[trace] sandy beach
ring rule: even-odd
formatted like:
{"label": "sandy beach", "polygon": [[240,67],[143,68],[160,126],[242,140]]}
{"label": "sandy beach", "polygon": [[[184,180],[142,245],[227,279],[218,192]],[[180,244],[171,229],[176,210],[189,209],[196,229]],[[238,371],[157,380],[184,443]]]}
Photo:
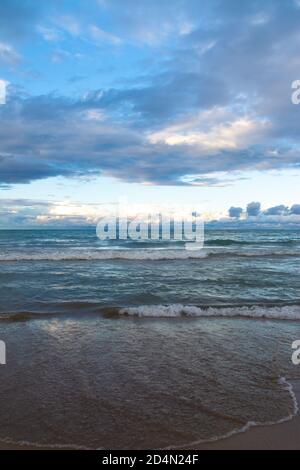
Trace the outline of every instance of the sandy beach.
{"label": "sandy beach", "polygon": [[[230,437],[213,442],[191,447],[192,450],[218,450],[300,450],[300,414],[298,413],[294,418],[286,422],[269,426],[258,426],[251,428],[245,432],[236,434]],[[11,444],[0,442],[0,450],[50,450],[46,447],[36,447],[28,445],[23,445]],[[298,404],[300,403],[300,381],[292,382],[294,392],[296,396]]]}

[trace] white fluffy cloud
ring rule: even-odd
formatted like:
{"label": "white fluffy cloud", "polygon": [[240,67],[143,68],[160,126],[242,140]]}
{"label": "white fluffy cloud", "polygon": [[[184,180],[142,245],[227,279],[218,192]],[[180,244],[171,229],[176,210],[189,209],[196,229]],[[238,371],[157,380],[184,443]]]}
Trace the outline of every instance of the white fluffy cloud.
{"label": "white fluffy cloud", "polygon": [[266,136],[272,124],[266,119],[260,119],[245,115],[243,116],[237,116],[229,109],[216,107],[209,110],[198,113],[194,116],[186,117],[180,121],[165,128],[149,134],[149,140],[152,144],[161,142],[170,145],[180,145],[185,144],[196,147],[200,150],[206,152],[215,152],[225,150],[234,150],[246,148],[250,145],[259,144]]}

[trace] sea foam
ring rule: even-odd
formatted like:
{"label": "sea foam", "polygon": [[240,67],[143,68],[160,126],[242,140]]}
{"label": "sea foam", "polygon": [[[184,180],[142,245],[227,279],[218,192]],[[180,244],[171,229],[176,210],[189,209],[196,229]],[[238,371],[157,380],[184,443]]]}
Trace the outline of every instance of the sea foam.
{"label": "sea foam", "polygon": [[124,315],[140,317],[172,318],[185,317],[226,317],[230,318],[237,317],[241,317],[259,319],[292,320],[300,320],[300,305],[272,306],[262,306],[256,305],[248,306],[208,307],[195,306],[191,305],[172,304],[170,305],[143,305],[136,307],[123,308],[119,310],[119,315]]}

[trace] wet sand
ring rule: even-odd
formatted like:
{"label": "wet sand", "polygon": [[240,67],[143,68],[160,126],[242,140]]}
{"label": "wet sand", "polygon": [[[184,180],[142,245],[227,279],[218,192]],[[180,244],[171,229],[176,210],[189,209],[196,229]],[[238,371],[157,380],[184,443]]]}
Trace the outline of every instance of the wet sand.
{"label": "wet sand", "polygon": [[[298,413],[294,418],[286,422],[269,426],[260,426],[254,427],[243,433],[236,434],[230,437],[219,440],[214,442],[198,445],[191,448],[193,450],[300,450],[300,414]],[[46,447],[36,447],[29,445],[23,445],[11,444],[0,442],[0,450],[50,450]],[[300,381],[292,382],[294,392],[296,396],[298,404],[300,404]]]}
{"label": "wet sand", "polygon": [[[267,426],[256,426],[243,433],[236,434],[230,437],[210,443],[200,445],[196,446],[198,450],[300,450],[300,415],[299,412],[296,416],[290,420],[283,423]],[[297,398],[298,406],[300,405],[300,381],[295,382],[291,382],[293,386],[293,390]]]}

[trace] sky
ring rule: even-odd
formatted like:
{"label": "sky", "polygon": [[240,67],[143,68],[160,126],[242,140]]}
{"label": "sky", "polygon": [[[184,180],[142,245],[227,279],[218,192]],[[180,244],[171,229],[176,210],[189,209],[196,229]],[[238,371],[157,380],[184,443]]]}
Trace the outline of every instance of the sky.
{"label": "sky", "polygon": [[292,103],[292,83],[300,77],[300,0],[294,0],[158,0],[0,0],[0,83],[6,87],[6,101],[0,105],[0,228],[67,226],[90,224],[96,221],[102,206],[126,197],[130,203],[179,205],[185,203],[197,207],[206,221],[243,225],[300,227],[299,192],[300,160],[300,106]]}

